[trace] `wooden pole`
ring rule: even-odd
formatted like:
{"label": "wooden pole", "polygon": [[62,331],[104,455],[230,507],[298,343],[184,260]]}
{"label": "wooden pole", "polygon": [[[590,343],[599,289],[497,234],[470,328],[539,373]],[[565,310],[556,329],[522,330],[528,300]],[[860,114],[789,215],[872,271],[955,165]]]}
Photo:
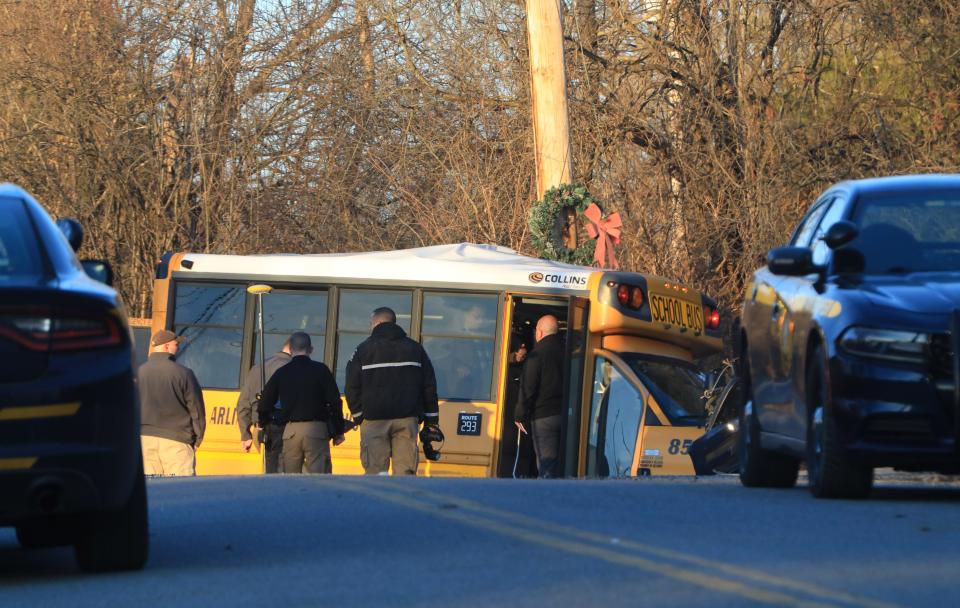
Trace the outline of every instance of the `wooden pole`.
{"label": "wooden pole", "polygon": [[538,199],[542,199],[545,192],[552,187],[571,182],[572,170],[563,46],[561,5],[560,0],[526,0],[531,79],[532,115],[535,144],[537,188]]}

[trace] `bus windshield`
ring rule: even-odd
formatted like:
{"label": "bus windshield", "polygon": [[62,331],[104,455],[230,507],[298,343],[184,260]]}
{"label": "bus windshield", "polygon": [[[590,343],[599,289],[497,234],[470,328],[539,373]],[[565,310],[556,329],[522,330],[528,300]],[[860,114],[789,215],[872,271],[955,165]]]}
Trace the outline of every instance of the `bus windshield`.
{"label": "bus windshield", "polygon": [[704,394],[707,387],[707,376],[693,365],[676,360],[637,355],[623,354],[623,359],[649,390],[673,425],[689,425],[702,423],[706,417]]}

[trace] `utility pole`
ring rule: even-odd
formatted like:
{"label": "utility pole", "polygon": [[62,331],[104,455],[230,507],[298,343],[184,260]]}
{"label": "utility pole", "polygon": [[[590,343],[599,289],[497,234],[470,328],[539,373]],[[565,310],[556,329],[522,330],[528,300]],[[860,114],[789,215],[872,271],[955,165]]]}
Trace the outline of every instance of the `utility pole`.
{"label": "utility pole", "polygon": [[[552,187],[571,182],[572,168],[563,48],[561,0],[526,0],[528,40],[530,60],[532,111],[535,145],[537,188],[538,199],[542,199],[545,192]],[[574,230],[573,241],[575,246],[576,236]]]}

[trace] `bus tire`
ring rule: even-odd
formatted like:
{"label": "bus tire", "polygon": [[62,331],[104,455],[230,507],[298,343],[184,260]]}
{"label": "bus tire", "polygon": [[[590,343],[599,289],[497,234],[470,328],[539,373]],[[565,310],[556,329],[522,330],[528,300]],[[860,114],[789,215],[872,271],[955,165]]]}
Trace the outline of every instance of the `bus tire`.
{"label": "bus tire", "polygon": [[752,400],[752,389],[748,364],[743,360],[741,376],[741,388],[744,400],[740,409],[739,430],[739,476],[742,486],[749,487],[787,488],[795,486],[799,471],[799,461],[786,455],[763,450],[760,443],[760,430]]}
{"label": "bus tire", "polygon": [[144,474],[140,470],[137,475],[131,495],[126,503],[120,511],[97,514],[90,516],[85,523],[86,529],[82,531],[75,547],[76,558],[81,570],[88,572],[103,572],[141,569],[145,564],[148,553],[148,529],[147,500]]}
{"label": "bus tire", "polygon": [[807,370],[806,385],[808,419],[807,432],[807,465],[810,491],[816,498],[864,498],[871,492],[873,480],[873,468],[855,462],[846,454],[841,443],[834,410],[830,397],[829,385],[822,348],[818,346],[812,352]]}

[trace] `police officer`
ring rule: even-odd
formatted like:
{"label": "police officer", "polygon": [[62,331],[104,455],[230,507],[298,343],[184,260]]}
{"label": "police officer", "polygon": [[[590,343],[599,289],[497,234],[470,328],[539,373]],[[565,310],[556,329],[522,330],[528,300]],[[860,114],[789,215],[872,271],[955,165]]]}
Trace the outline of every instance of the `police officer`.
{"label": "police officer", "polygon": [[527,356],[521,376],[519,396],[515,411],[515,424],[521,432],[526,433],[528,425],[532,436],[539,474],[541,478],[558,476],[561,418],[561,406],[563,390],[563,346],[560,338],[558,319],[552,315],[545,315],[539,319],[536,326],[534,350]]}
{"label": "police officer", "polygon": [[[265,452],[265,472],[269,474],[281,472],[282,439],[283,427],[277,420],[271,419],[260,421],[256,408],[257,395],[263,391],[260,363],[250,370],[239,397],[237,405],[237,416],[241,437],[241,447],[245,452],[249,452],[253,443],[252,427],[257,431],[263,431],[263,448]],[[265,381],[269,381],[276,371],[291,361],[289,337],[284,343],[282,349],[266,360],[264,368]]]}
{"label": "police officer", "polygon": [[366,474],[386,474],[392,461],[394,474],[416,474],[418,464],[417,445],[417,431],[420,420],[424,421],[425,427],[438,427],[439,420],[436,381],[433,367],[427,354],[421,345],[407,336],[402,328],[396,324],[396,314],[389,308],[383,307],[375,310],[371,316],[371,336],[359,345],[347,365],[345,395],[355,423],[360,424],[361,438],[361,461]]}
{"label": "police officer", "polygon": [[[340,394],[335,380],[327,365],[309,358],[313,350],[310,336],[303,332],[295,332],[289,337],[291,361],[276,371],[265,387],[258,408],[260,420],[275,419],[285,423],[282,436],[283,443],[282,454],[284,473],[330,473],[330,438],[336,446],[343,442],[344,421]],[[328,428],[328,420],[334,429],[332,438]]]}

